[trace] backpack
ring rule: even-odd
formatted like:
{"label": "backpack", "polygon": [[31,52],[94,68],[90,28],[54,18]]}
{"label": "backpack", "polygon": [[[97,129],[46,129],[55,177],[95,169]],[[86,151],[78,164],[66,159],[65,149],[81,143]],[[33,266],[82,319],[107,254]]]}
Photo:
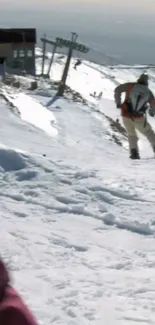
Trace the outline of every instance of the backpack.
{"label": "backpack", "polygon": [[128,111],[131,115],[136,116],[143,116],[145,113],[148,107],[149,98],[150,96],[150,92],[147,86],[142,84],[137,83],[137,84],[134,85],[130,91],[126,102]]}

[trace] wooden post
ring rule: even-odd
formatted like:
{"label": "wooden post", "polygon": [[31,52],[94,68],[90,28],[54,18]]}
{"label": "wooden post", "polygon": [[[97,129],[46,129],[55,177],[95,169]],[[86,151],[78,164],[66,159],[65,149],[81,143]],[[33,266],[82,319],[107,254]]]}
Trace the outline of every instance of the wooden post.
{"label": "wooden post", "polygon": [[54,60],[54,56],[57,48],[57,44],[56,42],[53,46],[53,51],[51,59],[49,64],[48,73],[49,78],[50,77],[50,73],[52,65]]}
{"label": "wooden post", "polygon": [[25,33],[23,30],[22,34],[23,48],[22,50],[24,54],[23,58],[22,67],[22,74],[25,75],[26,75],[26,71],[25,67],[26,61],[26,55],[25,40]]}
{"label": "wooden post", "polygon": [[42,64],[42,70],[41,74],[43,77],[44,73],[44,67],[45,61],[46,47],[46,35],[44,35],[44,37],[42,41],[43,43],[43,49]]}
{"label": "wooden post", "polygon": [[57,94],[57,96],[63,96],[64,90],[65,90],[66,80],[68,75],[69,65],[70,67],[70,63],[72,56],[73,50],[71,47],[68,52],[68,55],[65,67],[63,73],[59,88]]}
{"label": "wooden post", "polygon": [[64,45],[68,47],[69,49],[67,59],[65,66],[60,83],[57,94],[57,96],[63,96],[65,90],[66,82],[70,65],[71,60],[74,49],[75,50],[86,53],[90,50],[85,46],[76,42],[78,36],[76,33],[72,33],[72,37],[70,41],[63,39],[56,38],[59,46],[59,43]]}

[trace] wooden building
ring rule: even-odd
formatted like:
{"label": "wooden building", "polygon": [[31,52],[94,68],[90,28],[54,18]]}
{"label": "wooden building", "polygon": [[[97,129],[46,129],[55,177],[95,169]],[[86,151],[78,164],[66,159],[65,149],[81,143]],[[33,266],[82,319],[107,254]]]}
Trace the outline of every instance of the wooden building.
{"label": "wooden building", "polygon": [[19,29],[0,29],[0,76],[4,76],[5,72],[13,74],[22,74],[24,73],[35,76],[35,56],[36,34],[36,29]]}

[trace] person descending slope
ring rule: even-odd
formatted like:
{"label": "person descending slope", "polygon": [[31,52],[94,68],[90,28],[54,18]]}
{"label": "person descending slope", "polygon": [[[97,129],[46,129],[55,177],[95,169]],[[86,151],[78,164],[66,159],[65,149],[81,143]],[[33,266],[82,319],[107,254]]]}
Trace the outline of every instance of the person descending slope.
{"label": "person descending slope", "polygon": [[[147,73],[142,73],[136,82],[130,82],[121,84],[115,88],[114,93],[114,97],[117,108],[121,108],[121,113],[123,120],[124,125],[126,129],[128,136],[129,145],[130,153],[130,159],[140,159],[138,144],[138,139],[136,129],[140,132],[147,138],[151,145],[154,153],[155,153],[155,133],[146,118],[146,113],[147,109],[152,118],[155,114],[155,97],[151,91],[148,87],[148,77]],[[125,100],[121,105],[121,97],[122,93],[125,93]]]}
{"label": "person descending slope", "polygon": [[0,260],[0,325],[37,325],[37,323],[27,306],[24,303],[22,299],[12,286],[10,284],[10,280],[8,272],[6,267],[1,259]]}

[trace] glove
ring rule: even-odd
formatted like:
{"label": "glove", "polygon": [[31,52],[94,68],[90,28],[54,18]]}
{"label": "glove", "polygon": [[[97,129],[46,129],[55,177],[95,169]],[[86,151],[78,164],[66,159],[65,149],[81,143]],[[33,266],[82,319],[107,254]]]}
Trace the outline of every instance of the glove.
{"label": "glove", "polygon": [[151,117],[154,117],[155,115],[155,114],[152,109],[148,109],[150,110],[148,112]]}

